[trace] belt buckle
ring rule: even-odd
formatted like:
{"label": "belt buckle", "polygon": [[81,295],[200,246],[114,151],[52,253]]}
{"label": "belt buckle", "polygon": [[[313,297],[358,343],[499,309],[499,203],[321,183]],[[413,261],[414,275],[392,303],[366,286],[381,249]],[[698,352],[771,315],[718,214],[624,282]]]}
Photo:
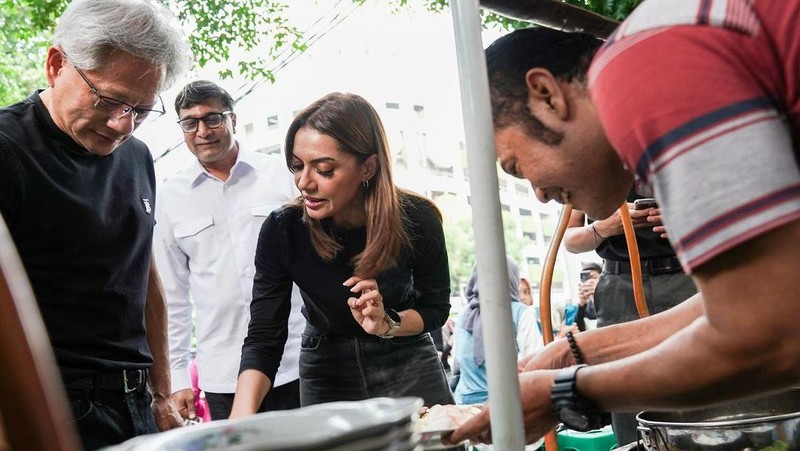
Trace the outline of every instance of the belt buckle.
{"label": "belt buckle", "polygon": [[670,274],[678,272],[679,270],[678,268],[668,263],[667,265],[655,267],[651,265],[650,270],[651,275],[659,275]]}
{"label": "belt buckle", "polygon": [[132,388],[129,387],[128,374],[128,370],[123,370],[124,392],[126,394],[130,393],[135,391],[142,382],[141,374],[140,370],[135,370],[139,376],[138,380]]}

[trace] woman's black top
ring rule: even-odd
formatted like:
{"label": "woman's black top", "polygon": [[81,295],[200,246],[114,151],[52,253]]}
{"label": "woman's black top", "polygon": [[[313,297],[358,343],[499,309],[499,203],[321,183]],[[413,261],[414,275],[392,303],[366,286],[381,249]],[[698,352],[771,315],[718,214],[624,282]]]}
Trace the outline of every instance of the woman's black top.
{"label": "woman's black top", "polygon": [[[271,213],[264,223],[260,232],[255,259],[255,273],[248,334],[243,345],[240,371],[255,369],[264,373],[273,381],[280,361],[287,336],[291,293],[293,281],[299,287],[304,304],[302,311],[308,322],[329,334],[356,336],[368,335],[354,319],[347,303],[348,297],[358,297],[342,284],[353,275],[352,258],[364,249],[366,240],[366,227],[347,230],[329,227],[329,231],[343,248],[331,262],[325,262],[316,252],[311,242],[309,229],[302,219],[302,207],[285,206]],[[375,276],[386,309],[400,311],[412,309],[420,314],[424,322],[424,333],[442,327],[449,314],[450,283],[448,262],[442,225],[438,215],[429,201],[401,193],[406,225],[412,247],[403,249],[396,265]]]}

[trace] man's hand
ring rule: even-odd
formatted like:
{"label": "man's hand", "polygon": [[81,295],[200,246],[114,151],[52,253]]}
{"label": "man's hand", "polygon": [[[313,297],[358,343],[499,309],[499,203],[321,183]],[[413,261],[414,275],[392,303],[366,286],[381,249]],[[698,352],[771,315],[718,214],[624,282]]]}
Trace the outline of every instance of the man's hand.
{"label": "man's hand", "polygon": [[529,362],[533,359],[534,355],[534,354],[530,355],[522,358],[517,361],[517,372],[520,373],[524,372]]}
{"label": "man's hand", "polygon": [[160,431],[164,431],[175,428],[181,427],[183,424],[181,417],[172,399],[164,394],[154,393],[151,407],[154,413],[156,423]]}
{"label": "man's hand", "polygon": [[660,208],[651,208],[648,212],[647,220],[652,227],[653,225],[652,231],[657,234],[659,234],[661,238],[668,238],[666,227],[663,224],[662,220],[662,216]]}
{"label": "man's hand", "polygon": [[[593,223],[598,233],[604,238],[620,235],[624,234],[624,229],[622,223],[622,218],[618,209],[613,214],[607,218]],[[634,209],[633,203],[627,203],[629,214],[634,228],[652,227],[656,225],[660,225],[660,213],[657,214],[658,220],[658,224],[654,224],[651,218],[651,211],[661,211],[656,208],[641,210]]]}
{"label": "man's hand", "polygon": [[[528,360],[523,372],[528,372],[541,369],[561,369],[575,364],[574,358],[572,354],[567,341],[564,337],[550,343]],[[577,326],[572,334],[578,334]]]}
{"label": "man's hand", "polygon": [[[520,389],[523,412],[523,420],[525,427],[525,437],[526,443],[533,443],[557,425],[558,421],[553,417],[550,392],[557,370],[537,371],[520,374]],[[490,426],[489,408],[488,403],[479,414],[453,432],[448,439],[451,443],[458,443],[467,439],[475,442],[488,443],[492,442]]]}
{"label": "man's hand", "polygon": [[579,304],[582,306],[586,305],[590,299],[593,299],[594,294],[598,278],[592,277],[584,281],[579,284]]}
{"label": "man's hand", "polygon": [[563,325],[563,321],[562,323],[562,327],[558,330],[558,332],[554,338],[555,339],[563,338],[565,337],[567,332],[571,331],[574,335],[580,332],[578,326],[574,323],[568,326]]}
{"label": "man's hand", "polygon": [[181,417],[185,419],[195,419],[196,417],[194,393],[190,387],[176,392],[171,395],[171,399],[176,406]]}

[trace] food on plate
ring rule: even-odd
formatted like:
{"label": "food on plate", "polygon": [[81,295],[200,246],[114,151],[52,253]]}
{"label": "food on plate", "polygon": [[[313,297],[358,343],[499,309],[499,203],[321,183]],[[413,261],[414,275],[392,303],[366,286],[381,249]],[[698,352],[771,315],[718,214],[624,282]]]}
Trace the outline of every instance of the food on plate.
{"label": "food on plate", "polygon": [[427,451],[448,449],[451,445],[446,445],[441,441],[458,427],[463,424],[476,415],[481,412],[481,405],[441,405],[437,404],[429,408],[424,406],[419,412],[420,418],[414,425],[414,431],[420,435],[420,439],[419,444],[423,450]]}
{"label": "food on plate", "polygon": [[438,404],[427,408],[423,407],[420,412],[420,419],[415,425],[416,432],[439,431],[450,431],[455,429],[466,422],[481,411],[481,405],[442,405]]}

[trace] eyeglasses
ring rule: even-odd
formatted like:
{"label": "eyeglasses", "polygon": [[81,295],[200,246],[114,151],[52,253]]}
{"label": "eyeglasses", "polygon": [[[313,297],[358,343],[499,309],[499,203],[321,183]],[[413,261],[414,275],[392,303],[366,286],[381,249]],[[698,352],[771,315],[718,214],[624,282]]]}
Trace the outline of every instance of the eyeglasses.
{"label": "eyeglasses", "polygon": [[227,111],[223,112],[215,112],[209,113],[200,118],[188,118],[177,121],[184,133],[193,133],[197,131],[200,120],[204,123],[207,128],[212,129],[219,128],[224,122],[226,115],[232,114],[232,111]]}
{"label": "eyeglasses", "polygon": [[[89,87],[92,93],[98,98],[94,105],[96,109],[116,118],[122,118],[130,114],[134,122],[138,124],[146,122],[151,122],[161,117],[166,112],[163,101],[159,94],[159,101],[161,104],[161,110],[157,110],[135,107],[127,103],[107,96],[101,95],[97,88],[90,82],[81,69],[73,64],[73,66],[77,72]],[[63,56],[66,60],[66,55]]]}

